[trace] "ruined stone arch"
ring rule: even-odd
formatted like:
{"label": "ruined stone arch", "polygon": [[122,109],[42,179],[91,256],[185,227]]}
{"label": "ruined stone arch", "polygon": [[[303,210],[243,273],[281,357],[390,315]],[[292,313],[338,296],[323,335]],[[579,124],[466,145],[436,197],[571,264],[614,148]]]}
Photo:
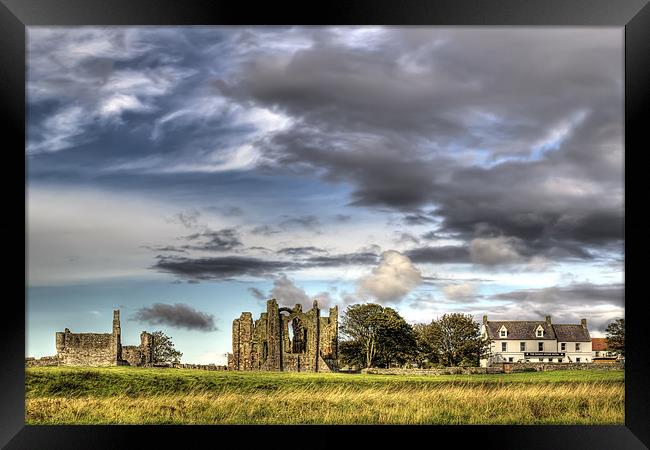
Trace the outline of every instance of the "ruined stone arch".
{"label": "ruined stone arch", "polygon": [[301,305],[297,304],[292,308],[279,306],[276,299],[268,299],[266,312],[261,313],[259,320],[253,321],[251,312],[243,312],[239,318],[233,320],[233,353],[228,355],[228,366],[230,370],[306,371],[321,372],[336,370],[338,317],[338,307],[331,308],[329,317],[321,317],[321,311],[315,301],[311,310],[303,311]]}
{"label": "ruined stone arch", "polygon": [[289,308],[285,307],[279,308],[279,312],[282,319],[282,326],[284,337],[284,342],[285,352],[295,354],[306,353],[307,349],[308,335],[308,330],[307,325],[308,317],[302,311],[301,307],[298,303],[294,308]]}

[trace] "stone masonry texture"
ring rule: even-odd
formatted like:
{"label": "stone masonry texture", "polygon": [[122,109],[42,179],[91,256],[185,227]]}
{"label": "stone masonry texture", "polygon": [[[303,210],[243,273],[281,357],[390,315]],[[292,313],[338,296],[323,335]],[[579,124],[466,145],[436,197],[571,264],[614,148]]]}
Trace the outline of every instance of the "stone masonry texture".
{"label": "stone masonry texture", "polygon": [[232,353],[228,355],[228,370],[259,371],[328,372],[337,370],[336,364],[338,353],[338,307],[329,308],[329,317],[321,317],[317,302],[314,301],[312,309],[303,313],[301,304],[297,304],[292,308],[280,307],[275,299],[269,299],[267,303],[267,310],[261,314],[259,319],[253,321],[251,312],[245,312],[238,318],[233,321],[232,336]]}
{"label": "stone masonry texture", "polygon": [[153,335],[143,331],[140,336],[140,346],[122,346],[121,339],[120,312],[116,309],[113,313],[113,324],[111,333],[73,333],[67,328],[62,332],[55,332],[55,338],[57,355],[45,357],[38,359],[26,358],[26,366],[56,365],[63,366],[91,366],[95,367],[124,365],[137,366],[151,366],[153,362]]}

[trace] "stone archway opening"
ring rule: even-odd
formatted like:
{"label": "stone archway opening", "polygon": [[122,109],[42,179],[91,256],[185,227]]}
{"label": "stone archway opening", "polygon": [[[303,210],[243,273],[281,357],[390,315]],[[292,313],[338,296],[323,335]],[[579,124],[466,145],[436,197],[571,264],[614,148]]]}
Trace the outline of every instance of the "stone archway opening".
{"label": "stone archway opening", "polygon": [[289,331],[291,346],[291,353],[306,353],[307,333],[307,329],[299,318],[295,317],[289,325]]}

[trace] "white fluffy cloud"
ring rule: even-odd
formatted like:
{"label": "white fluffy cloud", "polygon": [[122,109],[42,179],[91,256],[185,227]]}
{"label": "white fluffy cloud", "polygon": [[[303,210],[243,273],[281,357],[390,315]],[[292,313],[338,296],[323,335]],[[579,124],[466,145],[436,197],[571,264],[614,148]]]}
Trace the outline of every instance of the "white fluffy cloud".
{"label": "white fluffy cloud", "polygon": [[451,300],[462,299],[469,299],[474,295],[476,291],[476,287],[474,283],[467,282],[460,284],[452,284],[442,287],[442,291],[447,298]]}
{"label": "white fluffy cloud", "polygon": [[420,284],[421,280],[421,274],[408,257],[395,250],[390,250],[382,253],[379,265],[372,270],[371,274],[363,277],[359,280],[359,294],[369,296],[380,302],[393,302],[399,300]]}

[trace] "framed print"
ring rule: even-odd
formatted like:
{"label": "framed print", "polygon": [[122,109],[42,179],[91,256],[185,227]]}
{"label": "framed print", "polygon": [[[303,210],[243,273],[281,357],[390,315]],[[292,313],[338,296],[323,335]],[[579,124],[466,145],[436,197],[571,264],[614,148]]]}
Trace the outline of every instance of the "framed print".
{"label": "framed print", "polygon": [[550,1],[362,2],[254,6],[223,2],[77,1],[2,0],[0,70],[9,194],[25,221],[6,221],[25,231],[25,302],[6,300],[19,311],[6,314],[1,441],[6,448],[173,447],[193,442],[253,445],[357,446],[391,437],[428,446],[443,438],[473,446],[535,448],[648,448],[648,362],[642,296],[625,294],[641,281],[628,269],[641,253],[630,227],[630,184],[643,164],[633,162],[647,145],[642,117],[649,104],[650,7],[646,1]]}

